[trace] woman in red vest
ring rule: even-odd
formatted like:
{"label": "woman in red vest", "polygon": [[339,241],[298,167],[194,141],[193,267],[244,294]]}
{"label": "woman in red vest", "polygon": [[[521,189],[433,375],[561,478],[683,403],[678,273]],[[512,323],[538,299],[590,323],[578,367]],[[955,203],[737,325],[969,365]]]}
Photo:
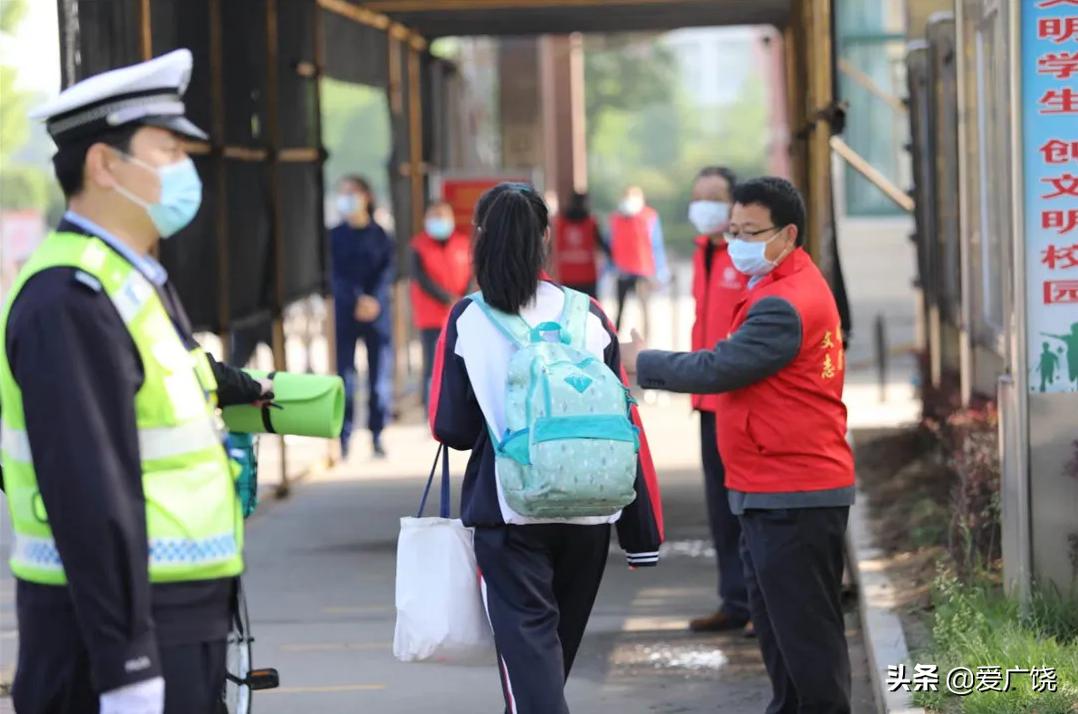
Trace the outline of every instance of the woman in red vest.
{"label": "woman in red vest", "polygon": [[646,204],[642,189],[637,186],[628,186],[617,210],[610,215],[611,251],[613,264],[618,273],[616,326],[620,331],[626,300],[629,294],[635,292],[640,300],[643,316],[643,330],[646,339],[649,333],[649,298],[653,288],[668,282],[669,278],[661,221],[657,212]]}
{"label": "woman in red vest", "polygon": [[468,234],[457,230],[452,207],[443,200],[430,205],[426,213],[423,231],[414,237],[412,244],[412,271],[411,294],[413,321],[421,336],[424,369],[423,388],[423,403],[427,406],[435,350],[440,333],[449,315],[451,307],[467,293],[472,280],[471,240]]}
{"label": "woman in red vest", "polygon": [[590,214],[587,194],[574,192],[566,210],[555,219],[552,262],[553,278],[564,286],[588,294],[593,298],[597,297],[598,268],[597,257],[600,251],[610,258],[610,249],[602,239],[598,224]]}
{"label": "woman in red vest", "polygon": [[813,712],[821,714],[850,714],[851,675],[841,598],[846,523],[855,492],[853,458],[846,437],[846,409],[842,400],[845,366],[842,331],[837,304],[828,283],[802,247],[806,214],[799,192],[786,179],[766,177],[739,184],[734,191],[734,204],[726,237],[730,256],[735,268],[749,277],[749,288],[734,315],[730,336],[710,348],[689,353],[649,351],[637,354],[644,342],[637,337],[622,349],[622,362],[644,388],[720,395],[716,410],[717,436],[732,511],[741,519],[743,560],[751,614],[774,693],[768,712]]}

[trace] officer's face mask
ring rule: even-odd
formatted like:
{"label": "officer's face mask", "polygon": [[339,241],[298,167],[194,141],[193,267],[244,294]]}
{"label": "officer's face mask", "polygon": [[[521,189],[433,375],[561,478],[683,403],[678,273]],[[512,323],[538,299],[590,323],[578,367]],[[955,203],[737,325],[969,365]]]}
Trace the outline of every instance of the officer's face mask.
{"label": "officer's face mask", "polygon": [[426,232],[433,238],[440,241],[448,240],[451,236],[455,226],[453,220],[440,216],[426,218],[424,226]]}
{"label": "officer's face mask", "polygon": [[688,213],[689,220],[700,234],[709,236],[717,233],[724,228],[728,221],[730,212],[730,204],[724,202],[704,200],[698,200],[690,203]]}
{"label": "officer's face mask", "polygon": [[196,168],[191,158],[185,158],[177,162],[160,167],[156,167],[126,153],[120,152],[131,163],[157,175],[160,186],[160,195],[156,202],[146,201],[117,183],[114,187],[118,193],[146,210],[161,238],[167,239],[191,223],[200,208],[202,195],[202,185]]}
{"label": "officer's face mask", "polygon": [[739,272],[751,277],[757,277],[765,275],[772,271],[777,265],[777,261],[772,261],[766,258],[767,246],[776,239],[782,237],[781,232],[764,241],[748,241],[737,238],[733,239],[727,239],[729,255],[734,266]]}

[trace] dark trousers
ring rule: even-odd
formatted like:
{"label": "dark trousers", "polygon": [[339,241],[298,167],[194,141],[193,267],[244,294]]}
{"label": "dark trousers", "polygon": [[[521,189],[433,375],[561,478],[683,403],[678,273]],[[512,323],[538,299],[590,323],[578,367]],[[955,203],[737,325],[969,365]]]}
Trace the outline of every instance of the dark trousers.
{"label": "dark trousers", "polygon": [[246,366],[260,343],[272,345],[272,322],[268,320],[241,328],[233,329],[231,335],[231,346],[229,358],[229,364],[240,367]]}
{"label": "dark trousers", "polygon": [[475,528],[474,547],[483,580],[485,602],[493,629],[507,714],[569,714],[564,694],[564,686],[576,655],[600,585],[609,550],[610,530],[609,525],[587,526],[551,524]]}
{"label": "dark trousers", "polygon": [[358,376],[355,367],[355,349],[357,341],[362,339],[366,345],[368,369],[368,428],[377,439],[386,425],[392,394],[392,381],[393,359],[388,315],[384,314],[372,323],[359,323],[351,313],[351,305],[343,309],[339,304],[336,310],[336,356],[338,373],[344,382],[346,392],[344,422],[341,435],[342,444],[346,445],[354,428],[355,396],[358,389]]}
{"label": "dark trousers", "polygon": [[593,298],[597,298],[597,282],[590,282],[588,283],[578,283],[574,284],[568,283],[564,283],[565,287],[581,292]]}
{"label": "dark trousers", "polygon": [[841,584],[844,561],[844,538],[849,508],[844,507],[747,510],[741,517],[743,558],[753,621],[774,694],[766,714],[850,714],[851,673],[841,601]]}
{"label": "dark trousers", "polygon": [[724,482],[725,472],[718,449],[716,437],[716,418],[713,412],[700,411],[701,451],[709,522],[718,565],[718,589],[722,611],[731,617],[748,621],[750,614],[744,571],[740,552],[741,526],[737,516],[733,515],[730,509],[727,489]]}
{"label": "dark trousers", "polygon": [[621,327],[625,304],[630,293],[635,293],[640,300],[643,317],[643,335],[646,340],[649,336],[650,317],[649,312],[649,301],[651,290],[651,285],[649,279],[645,277],[632,275],[623,275],[618,277],[617,284],[617,312],[615,322],[616,329],[620,331]]}
{"label": "dark trousers", "polygon": [[[92,680],[89,657],[72,610],[57,608],[35,608],[32,603],[20,603],[18,609],[20,641],[17,668],[13,686],[13,703],[17,714],[97,714],[100,709],[99,693]],[[183,645],[160,645],[160,657],[166,692],[165,714],[215,714],[218,710],[225,677],[226,643],[221,641]]]}
{"label": "dark trousers", "polygon": [[438,328],[425,328],[420,331],[420,336],[422,348],[423,364],[423,383],[422,387],[423,403],[425,407],[429,407],[429,398],[433,368],[437,344],[442,331]]}

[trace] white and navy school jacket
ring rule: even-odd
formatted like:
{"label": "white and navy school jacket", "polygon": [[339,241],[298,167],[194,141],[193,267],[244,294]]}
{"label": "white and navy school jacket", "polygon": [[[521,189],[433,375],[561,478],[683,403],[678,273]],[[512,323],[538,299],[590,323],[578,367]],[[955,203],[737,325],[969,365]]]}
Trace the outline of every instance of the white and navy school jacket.
{"label": "white and navy school jacket", "polygon": [[[641,443],[636,484],[637,497],[629,506],[613,516],[557,519],[531,519],[517,513],[506,503],[496,472],[495,455],[487,423],[499,434],[505,430],[505,396],[509,362],[516,348],[469,297],[455,304],[440,339],[435,357],[430,402],[430,426],[435,438],[452,449],[472,451],[462,486],[461,517],[466,526],[490,526],[559,523],[582,525],[616,524],[620,543],[632,567],[656,565],[663,532],[660,493],[647,441],[635,406],[631,417],[640,429]],[[586,324],[586,348],[625,381],[616,330],[594,300]],[[535,299],[519,313],[531,325],[560,320],[564,305],[564,292],[552,282],[541,281]]]}

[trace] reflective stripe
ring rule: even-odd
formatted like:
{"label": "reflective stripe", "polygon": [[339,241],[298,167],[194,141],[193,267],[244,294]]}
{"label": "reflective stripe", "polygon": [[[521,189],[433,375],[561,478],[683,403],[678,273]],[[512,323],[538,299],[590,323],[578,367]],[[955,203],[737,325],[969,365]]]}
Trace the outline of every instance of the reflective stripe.
{"label": "reflective stripe", "polygon": [[53,539],[29,536],[15,532],[14,536],[11,560],[17,564],[24,564],[33,568],[57,572],[63,572],[63,566]]}
{"label": "reflective stripe", "polygon": [[[149,566],[202,565],[226,561],[238,555],[238,546],[235,534],[227,533],[200,539],[176,538],[149,538]],[[12,554],[12,561],[34,568],[58,572],[64,571],[60,556],[53,539],[36,537],[15,533]]]}
{"label": "reflective stripe", "polygon": [[14,461],[24,463],[32,463],[32,455],[28,436],[24,430],[16,429],[8,426],[0,421],[0,448]]}
{"label": "reflective stripe", "polygon": [[202,419],[197,419],[178,426],[146,429],[139,429],[139,439],[140,457],[142,461],[170,458],[200,451],[222,444],[222,440],[218,435],[209,417]]}
{"label": "reflective stripe", "polygon": [[141,309],[155,293],[154,288],[146,278],[136,270],[132,270],[123,284],[110,297],[126,326],[130,325]]}
{"label": "reflective stripe", "polygon": [[[140,460],[164,459],[201,451],[222,443],[210,419],[206,418],[188,422],[180,426],[145,429],[139,431]],[[9,427],[5,424],[0,423],[0,447],[14,462],[33,463],[29,440],[25,431]]]}

